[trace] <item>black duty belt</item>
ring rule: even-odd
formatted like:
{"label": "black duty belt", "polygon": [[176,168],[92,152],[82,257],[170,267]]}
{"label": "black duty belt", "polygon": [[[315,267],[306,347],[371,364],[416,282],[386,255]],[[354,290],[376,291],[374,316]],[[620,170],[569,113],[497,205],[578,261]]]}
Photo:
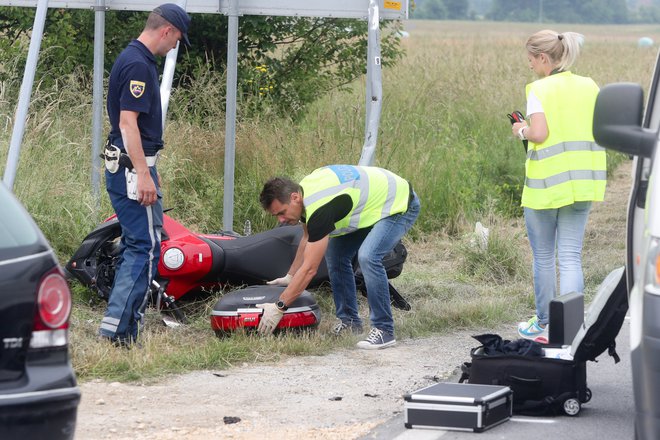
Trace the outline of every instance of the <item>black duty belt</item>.
{"label": "black duty belt", "polygon": [[[106,149],[109,147],[118,149],[120,152],[118,158],[115,158],[106,154],[106,151],[99,155],[99,157],[105,160],[118,160],[118,164],[120,167],[124,167],[130,170],[134,168],[130,156],[122,151],[117,147],[113,145],[108,143],[106,145]],[[155,166],[158,158],[158,154],[151,156],[145,156],[146,161],[148,166],[151,167]]]}

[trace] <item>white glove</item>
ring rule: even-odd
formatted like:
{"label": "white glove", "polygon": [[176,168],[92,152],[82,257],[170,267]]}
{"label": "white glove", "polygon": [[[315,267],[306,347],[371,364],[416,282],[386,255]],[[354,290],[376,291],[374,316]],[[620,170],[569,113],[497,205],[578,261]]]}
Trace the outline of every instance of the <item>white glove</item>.
{"label": "white glove", "polygon": [[284,286],[288,286],[293,277],[292,275],[287,273],[286,276],[269,281],[266,283],[267,285]]}
{"label": "white glove", "polygon": [[275,329],[279,323],[283,316],[283,312],[273,303],[266,303],[264,304],[257,304],[256,307],[263,309],[263,313],[260,319],[258,330],[259,334],[264,335],[272,334]]}

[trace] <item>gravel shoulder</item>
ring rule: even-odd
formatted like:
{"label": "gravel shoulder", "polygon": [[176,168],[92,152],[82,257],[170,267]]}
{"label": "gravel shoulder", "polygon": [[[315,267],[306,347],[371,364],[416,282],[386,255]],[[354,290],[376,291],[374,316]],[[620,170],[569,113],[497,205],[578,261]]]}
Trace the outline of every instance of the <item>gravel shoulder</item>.
{"label": "gravel shoulder", "polygon": [[[402,411],[404,394],[435,382],[445,380],[458,373],[460,365],[469,358],[469,350],[478,344],[470,336],[492,330],[463,331],[429,338],[399,341],[395,347],[383,350],[369,351],[354,349],[342,350],[323,356],[292,357],[276,363],[246,364],[222,371],[198,371],[165,379],[157,384],[130,384],[93,381],[82,384],[82,402],[78,414],[77,439],[198,439],[221,438],[234,439],[265,438],[292,439],[296,438],[339,439],[357,438],[366,434],[376,426]],[[239,423],[224,423],[230,421],[240,417]]]}
{"label": "gravel shoulder", "polygon": [[[164,379],[155,384],[125,383],[92,381],[81,384],[82,400],[78,413],[76,439],[144,439],[155,440],[182,439],[197,440],[214,438],[233,439],[271,438],[284,439],[312,438],[317,439],[342,439],[359,438],[403,410],[403,395],[435,382],[449,379],[458,374],[460,365],[469,359],[469,350],[478,344],[471,335],[494,332],[511,339],[516,338],[512,324],[498,329],[472,329],[420,339],[401,339],[395,347],[376,351],[352,349],[340,350],[324,356],[289,357],[274,363],[245,364],[219,371],[197,371]],[[612,254],[623,255],[622,247],[611,247],[620,240],[629,184],[629,163],[625,163],[616,171],[608,184],[608,192],[604,203],[595,205],[585,240],[585,268],[612,259]]]}

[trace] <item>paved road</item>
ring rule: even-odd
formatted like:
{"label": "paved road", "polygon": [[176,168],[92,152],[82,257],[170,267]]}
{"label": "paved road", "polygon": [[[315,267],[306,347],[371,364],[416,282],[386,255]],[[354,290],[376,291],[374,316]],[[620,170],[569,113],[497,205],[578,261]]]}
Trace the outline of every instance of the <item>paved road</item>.
{"label": "paved road", "polygon": [[508,421],[482,433],[421,429],[405,429],[403,413],[379,426],[361,440],[461,440],[470,437],[481,440],[498,439],[521,439],[541,437],[551,439],[632,439],[634,435],[633,425],[634,407],[630,369],[629,346],[629,321],[627,317],[617,338],[617,351],[621,358],[621,362],[615,364],[613,359],[605,353],[599,357],[599,363],[587,362],[587,383],[593,394],[591,401],[585,404],[577,417],[560,416],[549,418],[515,416]]}

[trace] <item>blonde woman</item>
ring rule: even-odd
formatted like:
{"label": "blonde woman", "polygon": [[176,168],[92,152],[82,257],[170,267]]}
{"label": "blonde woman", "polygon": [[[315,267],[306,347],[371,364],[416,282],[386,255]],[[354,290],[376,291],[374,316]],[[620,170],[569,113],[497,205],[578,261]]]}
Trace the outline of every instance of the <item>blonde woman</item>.
{"label": "blonde woman", "polygon": [[543,30],[532,35],[525,44],[530,69],[540,78],[526,86],[527,108],[527,121],[512,124],[512,134],[527,141],[529,146],[525,167],[525,183],[522,195],[522,203],[527,231],[533,255],[533,271],[536,315],[526,322],[521,322],[517,328],[521,337],[547,343],[549,312],[549,303],[557,295],[556,256],[559,264],[559,293],[583,292],[584,282],[581,259],[584,233],[592,201],[603,201],[606,183],[606,151],[595,143],[592,132],[593,111],[599,88],[591,78],[575,75],[569,70],[580,54],[583,36],[573,32],[558,33],[551,30]]}

